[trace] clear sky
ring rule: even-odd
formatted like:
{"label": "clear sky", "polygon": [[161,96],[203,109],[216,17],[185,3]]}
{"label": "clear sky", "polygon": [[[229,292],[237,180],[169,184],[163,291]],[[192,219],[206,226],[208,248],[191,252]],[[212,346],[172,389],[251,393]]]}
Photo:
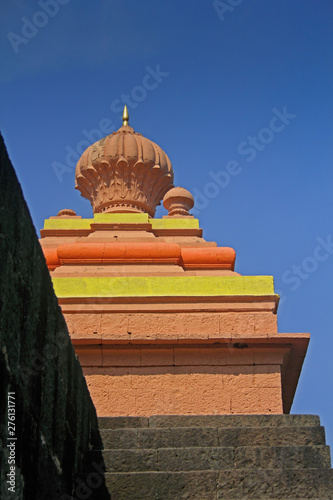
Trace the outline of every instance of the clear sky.
{"label": "clear sky", "polygon": [[205,239],[236,248],[236,271],[246,275],[273,275],[280,298],[279,332],[310,332],[312,336],[292,409],[293,413],[319,414],[326,429],[329,443],[333,445],[333,312],[332,141],[332,84],[333,4],[331,0],[258,0],[192,1],[48,0],[33,1],[3,0],[1,7],[1,128],[37,230],[42,228],[44,219],[64,208],[71,208],[84,217],[91,217],[91,206],[74,188],[74,167],[81,152],[92,142],[121,126],[121,109],[127,101],[131,127],[161,145],[171,159],[175,173],[175,184],[187,188],[195,195],[197,212]]}

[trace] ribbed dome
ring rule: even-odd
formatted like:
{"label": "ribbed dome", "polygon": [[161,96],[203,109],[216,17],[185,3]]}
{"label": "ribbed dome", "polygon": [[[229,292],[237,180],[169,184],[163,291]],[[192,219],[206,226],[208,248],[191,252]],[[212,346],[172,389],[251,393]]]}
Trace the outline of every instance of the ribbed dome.
{"label": "ribbed dome", "polygon": [[136,132],[125,123],[119,130],[91,145],[82,155],[76,167],[75,177],[76,183],[75,188],[79,190],[82,196],[90,200],[94,212],[147,212],[150,216],[154,216],[156,207],[160,202],[167,191],[173,187],[173,170],[170,160],[161,148],[153,142]]}

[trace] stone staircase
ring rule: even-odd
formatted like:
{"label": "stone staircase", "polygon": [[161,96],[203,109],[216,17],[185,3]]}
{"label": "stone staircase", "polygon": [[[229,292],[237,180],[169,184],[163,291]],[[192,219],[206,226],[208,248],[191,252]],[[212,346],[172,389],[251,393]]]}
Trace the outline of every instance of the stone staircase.
{"label": "stone staircase", "polygon": [[318,416],[306,415],[227,415],[215,416],[166,416],[99,418],[99,425],[103,442],[103,455],[106,469],[105,480],[112,500],[165,500],[258,499],[333,499],[333,471],[331,467],[329,447],[325,443],[325,433]]}

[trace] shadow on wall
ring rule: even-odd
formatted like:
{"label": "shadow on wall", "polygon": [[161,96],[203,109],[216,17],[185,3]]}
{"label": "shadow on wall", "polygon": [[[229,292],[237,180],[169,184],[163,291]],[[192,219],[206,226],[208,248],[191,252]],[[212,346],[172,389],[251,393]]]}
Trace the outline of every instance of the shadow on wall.
{"label": "shadow on wall", "polygon": [[92,499],[111,499],[104,481],[104,464],[101,452],[90,452],[102,448],[95,409],[91,400],[80,365],[75,355],[62,314],[55,296],[49,274],[22,191],[6,151],[2,136],[0,138],[0,362],[0,498],[5,499],[38,499],[58,500],[87,498]]}

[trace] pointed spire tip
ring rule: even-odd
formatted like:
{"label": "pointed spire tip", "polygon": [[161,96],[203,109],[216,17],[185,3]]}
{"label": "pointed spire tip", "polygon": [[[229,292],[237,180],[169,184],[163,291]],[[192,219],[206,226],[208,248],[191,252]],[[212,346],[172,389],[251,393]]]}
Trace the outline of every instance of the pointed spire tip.
{"label": "pointed spire tip", "polygon": [[127,126],[129,123],[129,115],[128,110],[126,104],[124,107],[122,119],[123,119],[123,126]]}

